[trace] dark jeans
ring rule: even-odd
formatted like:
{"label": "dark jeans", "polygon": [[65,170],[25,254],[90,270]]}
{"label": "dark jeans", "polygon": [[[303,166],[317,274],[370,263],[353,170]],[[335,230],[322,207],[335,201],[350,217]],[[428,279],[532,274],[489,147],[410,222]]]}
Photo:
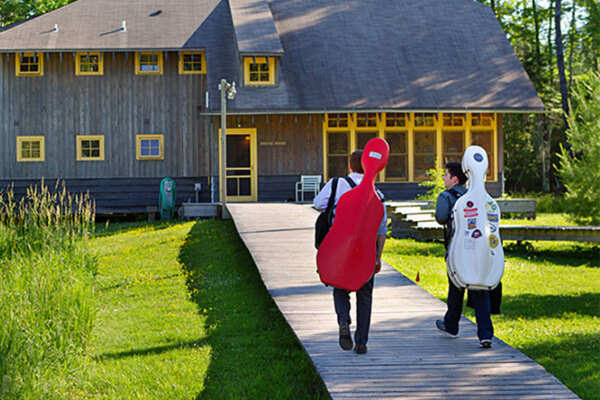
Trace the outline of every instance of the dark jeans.
{"label": "dark jeans", "polygon": [[[491,339],[493,335],[493,327],[491,319],[491,309],[489,291],[471,290],[469,292],[473,302],[477,325],[477,335],[480,340],[487,339]],[[449,284],[449,288],[447,304],[447,311],[444,318],[444,324],[449,333],[457,334],[459,330],[459,321],[462,314],[463,301],[464,297],[464,289],[460,289],[455,286],[448,277]]]}
{"label": "dark jeans", "polygon": [[[362,286],[356,293],[357,307],[357,326],[354,340],[356,344],[363,345],[367,344],[370,325],[372,302],[372,293],[374,285],[374,276],[369,281]],[[333,293],[335,309],[338,319],[338,325],[345,321],[351,324],[350,311],[350,291],[338,288],[334,288]]]}

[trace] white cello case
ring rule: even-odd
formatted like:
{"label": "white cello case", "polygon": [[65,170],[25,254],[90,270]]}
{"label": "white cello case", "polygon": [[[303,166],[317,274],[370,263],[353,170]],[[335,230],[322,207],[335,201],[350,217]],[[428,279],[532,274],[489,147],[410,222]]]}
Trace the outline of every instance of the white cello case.
{"label": "white cello case", "polygon": [[469,186],[467,192],[458,199],[453,207],[454,229],[447,257],[447,268],[449,277],[457,287],[478,290],[491,290],[497,286],[501,279],[504,269],[504,254],[499,233],[500,210],[496,202],[486,191],[484,185],[484,179],[488,164],[487,154],[483,148],[474,145],[467,148],[462,158],[462,167],[469,180]]}

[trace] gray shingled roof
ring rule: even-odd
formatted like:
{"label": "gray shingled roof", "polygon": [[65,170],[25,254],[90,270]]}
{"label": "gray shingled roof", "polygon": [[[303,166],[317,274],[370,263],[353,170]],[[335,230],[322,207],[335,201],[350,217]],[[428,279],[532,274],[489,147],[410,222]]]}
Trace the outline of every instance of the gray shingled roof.
{"label": "gray shingled roof", "polygon": [[[213,13],[222,0],[81,0],[11,27],[0,32],[0,51],[19,51],[28,50],[51,51],[87,49],[115,50],[203,48],[207,39],[214,31],[207,32],[204,28],[204,24],[209,23]],[[126,31],[121,31],[122,21],[126,21]],[[56,24],[59,32],[52,32]]]}
{"label": "gray shingled roof", "polygon": [[[238,82],[238,96],[228,103],[228,111],[237,113],[342,110],[468,110],[537,111],[543,109],[543,105],[490,8],[472,0],[152,0],[81,0],[0,32],[0,51],[120,50],[206,48],[210,108],[218,113],[220,104],[217,86],[221,78]],[[241,83],[240,53],[282,54],[277,87],[244,87]],[[122,20],[127,21],[127,32],[120,32]],[[60,31],[51,32],[56,23]]]}
{"label": "gray shingled roof", "polygon": [[243,54],[245,53],[262,54],[274,53],[279,54],[284,52],[276,30],[272,14],[266,0],[236,0],[230,2],[231,13],[239,52]]}
{"label": "gray shingled roof", "polygon": [[[359,110],[394,109],[436,109],[542,110],[543,105],[491,9],[473,0],[268,0],[285,53],[282,58],[279,87],[270,89],[243,87],[239,89],[236,99],[228,103],[229,111],[291,109],[355,109]],[[211,95],[211,105],[219,108],[217,91]]]}

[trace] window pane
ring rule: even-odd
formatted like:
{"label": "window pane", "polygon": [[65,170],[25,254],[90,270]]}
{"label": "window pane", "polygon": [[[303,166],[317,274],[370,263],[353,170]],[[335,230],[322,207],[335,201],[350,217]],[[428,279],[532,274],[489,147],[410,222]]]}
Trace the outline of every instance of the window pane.
{"label": "window pane", "polygon": [[435,131],[426,131],[422,132],[414,131],[414,180],[424,180],[428,179],[427,170],[435,167]]}
{"label": "window pane", "polygon": [[471,133],[472,139],[472,144],[477,145],[485,149],[488,159],[489,164],[486,176],[489,179],[494,179],[494,169],[493,142],[492,144],[493,136],[493,131],[475,131]]}
{"label": "window pane", "polygon": [[364,149],[368,141],[377,136],[376,132],[358,132],[357,135],[357,149],[360,150]]}
{"label": "window pane", "polygon": [[386,179],[392,178],[393,179],[398,179],[405,180],[408,178],[407,171],[407,166],[408,160],[406,155],[390,155],[388,161],[386,168]]}
{"label": "window pane", "polygon": [[349,153],[348,132],[328,132],[328,154],[332,155],[337,154],[347,156]]}
{"label": "window pane", "polygon": [[246,135],[227,135],[227,167],[233,168],[250,167],[251,163],[250,148],[250,136]]}
{"label": "window pane", "polygon": [[407,118],[405,113],[387,113],[386,116],[386,126],[389,127],[402,127],[406,126],[406,124]]}
{"label": "window pane", "polygon": [[345,114],[328,114],[328,127],[348,127],[348,115],[344,113]]}
{"label": "window pane", "polygon": [[443,154],[442,158],[444,163],[456,161],[460,162],[464,151],[464,132],[462,131],[450,132],[452,131],[444,131],[443,134]]}
{"label": "window pane", "polygon": [[407,154],[407,132],[386,132],[386,139],[390,147],[390,154],[398,153]]}

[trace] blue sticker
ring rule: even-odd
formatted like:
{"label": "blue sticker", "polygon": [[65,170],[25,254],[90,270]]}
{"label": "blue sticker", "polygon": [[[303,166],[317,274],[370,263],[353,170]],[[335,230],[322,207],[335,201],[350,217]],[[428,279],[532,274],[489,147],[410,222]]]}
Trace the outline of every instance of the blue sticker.
{"label": "blue sticker", "polygon": [[481,162],[483,160],[483,156],[479,153],[475,153],[474,155],[474,159],[479,162]]}

